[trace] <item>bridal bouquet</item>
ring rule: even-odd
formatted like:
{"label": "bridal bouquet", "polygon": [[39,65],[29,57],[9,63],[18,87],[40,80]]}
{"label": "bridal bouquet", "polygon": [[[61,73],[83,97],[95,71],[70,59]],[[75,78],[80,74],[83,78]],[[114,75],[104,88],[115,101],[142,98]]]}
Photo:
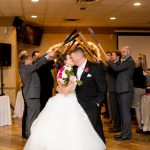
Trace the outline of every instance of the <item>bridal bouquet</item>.
{"label": "bridal bouquet", "polygon": [[67,85],[69,81],[71,81],[76,82],[79,86],[83,83],[82,82],[81,80],[77,80],[75,76],[74,77],[74,73],[72,67],[68,66],[64,66],[58,71],[57,76],[58,82],[59,80],[61,84],[66,85]]}

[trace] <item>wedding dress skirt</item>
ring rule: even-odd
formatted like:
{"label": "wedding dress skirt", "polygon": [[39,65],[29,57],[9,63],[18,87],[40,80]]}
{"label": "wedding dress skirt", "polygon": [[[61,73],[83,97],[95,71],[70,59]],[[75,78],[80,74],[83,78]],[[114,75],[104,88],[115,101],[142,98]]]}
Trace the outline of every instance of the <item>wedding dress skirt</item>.
{"label": "wedding dress skirt", "polygon": [[44,109],[39,115],[37,119],[33,122],[31,129],[31,134],[24,148],[24,150],[102,150],[106,149],[105,145],[101,139],[95,131],[86,114],[83,109],[78,102],[75,93],[71,93],[66,96],[59,94],[49,99]]}

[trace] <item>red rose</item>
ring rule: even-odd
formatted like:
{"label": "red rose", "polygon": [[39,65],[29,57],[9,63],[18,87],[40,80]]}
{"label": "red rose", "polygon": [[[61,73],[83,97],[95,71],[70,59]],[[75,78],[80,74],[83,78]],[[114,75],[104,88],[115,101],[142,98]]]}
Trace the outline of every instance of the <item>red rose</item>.
{"label": "red rose", "polygon": [[87,67],[84,69],[85,70],[83,71],[87,73],[89,70],[89,68]]}
{"label": "red rose", "polygon": [[64,70],[64,66],[58,71],[63,72]]}
{"label": "red rose", "polygon": [[58,75],[58,79],[59,77],[61,80],[62,76],[62,72],[61,71]]}

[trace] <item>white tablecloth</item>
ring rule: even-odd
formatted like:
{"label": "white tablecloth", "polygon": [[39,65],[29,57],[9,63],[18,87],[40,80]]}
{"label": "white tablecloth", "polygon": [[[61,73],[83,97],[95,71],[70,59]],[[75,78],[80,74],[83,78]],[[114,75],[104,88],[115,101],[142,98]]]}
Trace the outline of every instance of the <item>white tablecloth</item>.
{"label": "white tablecloth", "polygon": [[19,90],[16,97],[16,102],[14,112],[14,116],[12,117],[22,117],[23,116],[24,106],[24,100],[22,95],[22,91],[20,90]]}
{"label": "white tablecloth", "polygon": [[150,131],[150,94],[148,95],[146,95],[142,96],[141,107],[142,120],[143,126],[143,131]]}
{"label": "white tablecloth", "polygon": [[5,95],[6,96],[0,96],[0,126],[9,125],[13,124],[12,123],[11,113],[10,102],[9,96]]}

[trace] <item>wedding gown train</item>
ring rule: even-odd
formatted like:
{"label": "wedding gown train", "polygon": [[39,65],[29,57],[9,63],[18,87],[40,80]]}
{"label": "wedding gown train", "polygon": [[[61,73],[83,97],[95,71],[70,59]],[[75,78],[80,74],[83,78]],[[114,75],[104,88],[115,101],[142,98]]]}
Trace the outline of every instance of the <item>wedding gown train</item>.
{"label": "wedding gown train", "polygon": [[72,92],[65,96],[66,95],[60,94],[60,93],[55,96],[51,98],[50,98],[42,112],[39,114],[38,118],[34,121],[32,126],[31,129],[31,134],[24,148],[24,150],[105,150],[106,148],[105,144],[103,142],[95,131],[86,114],[83,109],[78,102],[76,97],[75,92]]}

